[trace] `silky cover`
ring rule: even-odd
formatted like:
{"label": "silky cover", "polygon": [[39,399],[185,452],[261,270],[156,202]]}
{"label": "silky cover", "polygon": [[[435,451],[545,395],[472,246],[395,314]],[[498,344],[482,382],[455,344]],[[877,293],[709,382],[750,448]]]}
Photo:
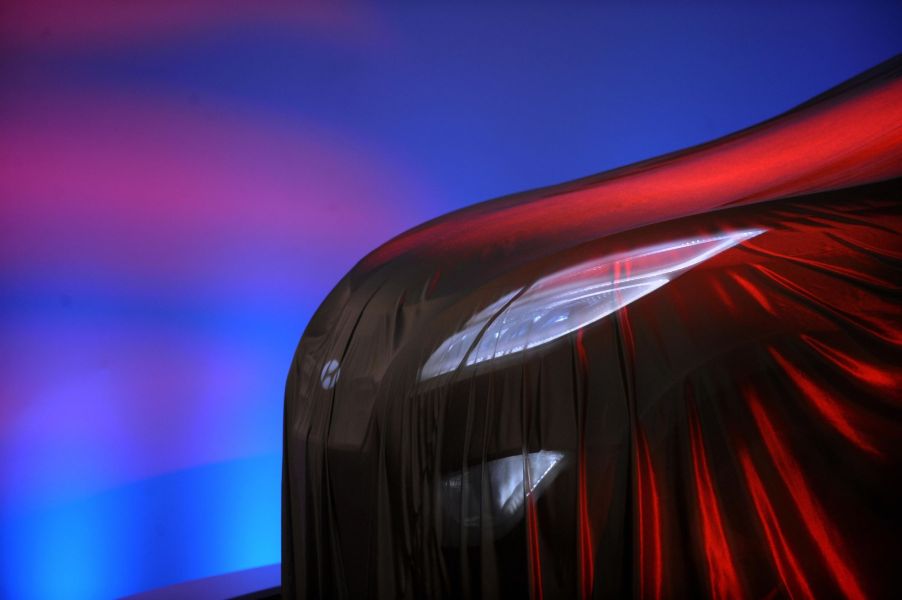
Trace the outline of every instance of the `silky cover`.
{"label": "silky cover", "polygon": [[[290,366],[285,393],[282,580],[284,597],[414,598],[433,597],[897,597],[902,589],[900,454],[902,450],[900,320],[902,145],[902,58],[897,57],[773,120],[701,146],[573,182],[484,202],[437,219],[397,237],[364,258],[332,291],[309,322]],[[560,282],[571,284],[573,267],[598,261],[628,272],[654,249],[684,250],[726,239],[719,251],[682,265],[640,296],[611,300],[598,318],[541,344],[477,356],[481,337],[529,293],[546,316]],[[462,334],[467,347],[455,355],[448,347]]]}

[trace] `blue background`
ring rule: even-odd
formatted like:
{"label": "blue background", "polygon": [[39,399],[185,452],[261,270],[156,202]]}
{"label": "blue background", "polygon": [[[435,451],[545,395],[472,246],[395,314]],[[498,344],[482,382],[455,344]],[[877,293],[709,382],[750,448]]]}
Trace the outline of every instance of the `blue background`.
{"label": "blue background", "polygon": [[281,390],[294,347],[319,300],[361,256],[388,238],[426,219],[486,198],[578,177],[705,141],[769,118],[901,51],[902,4],[890,3],[759,3],[743,7],[719,3],[430,5],[378,4],[337,7],[195,1],[180,3],[27,3],[4,7],[0,27],[0,225],[0,375],[0,598],[104,598],[279,561]]}

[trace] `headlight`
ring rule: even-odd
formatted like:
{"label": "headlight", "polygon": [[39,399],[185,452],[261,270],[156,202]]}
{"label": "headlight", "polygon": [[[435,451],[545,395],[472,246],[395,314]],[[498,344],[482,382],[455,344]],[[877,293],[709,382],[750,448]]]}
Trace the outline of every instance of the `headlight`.
{"label": "headlight", "polygon": [[462,364],[471,365],[519,352],[550,342],[602,318],[657,289],[692,267],[745,240],[761,234],[764,230],[754,229],[701,238],[679,240],[656,246],[642,247],[632,252],[610,255],[566,269],[540,279],[527,288],[520,288],[509,293],[471,318],[460,331],[447,338],[429,358],[422,369],[420,379],[424,380],[455,370]]}
{"label": "headlight", "polygon": [[529,496],[539,494],[552,481],[563,465],[565,455],[561,452],[542,450],[524,455],[520,454],[486,462],[484,465],[474,465],[464,473],[458,472],[448,475],[442,480],[441,502],[445,525],[445,541],[459,544],[461,528],[473,534],[467,537],[469,543],[479,543],[483,524],[489,524],[495,537],[503,535],[522,517],[525,499]]}

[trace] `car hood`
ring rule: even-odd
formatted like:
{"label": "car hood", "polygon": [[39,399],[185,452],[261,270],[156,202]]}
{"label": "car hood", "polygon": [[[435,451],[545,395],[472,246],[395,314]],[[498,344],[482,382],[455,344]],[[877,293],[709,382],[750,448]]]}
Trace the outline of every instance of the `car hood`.
{"label": "car hood", "polygon": [[394,260],[417,263],[441,277],[465,269],[475,262],[497,264],[504,271],[536,258],[609,235],[668,220],[725,208],[843,188],[893,178],[902,173],[902,77],[902,56],[898,56],[773,119],[703,145],[570,182],[493,199],[444,215],[399,235],[365,257],[352,271],[356,276],[372,272]]}

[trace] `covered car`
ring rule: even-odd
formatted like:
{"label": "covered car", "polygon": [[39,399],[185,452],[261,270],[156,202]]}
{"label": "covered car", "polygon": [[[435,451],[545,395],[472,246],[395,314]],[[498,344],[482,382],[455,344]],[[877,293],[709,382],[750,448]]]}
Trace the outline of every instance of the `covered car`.
{"label": "covered car", "polygon": [[900,274],[902,270],[902,58],[897,57],[772,120],[706,144],[580,180],[483,202],[434,220],[396,237],[361,260],[337,285],[312,317],[292,359],[285,392],[283,498],[283,592],[286,597],[387,598],[460,597],[888,597],[900,594],[902,410]]}

